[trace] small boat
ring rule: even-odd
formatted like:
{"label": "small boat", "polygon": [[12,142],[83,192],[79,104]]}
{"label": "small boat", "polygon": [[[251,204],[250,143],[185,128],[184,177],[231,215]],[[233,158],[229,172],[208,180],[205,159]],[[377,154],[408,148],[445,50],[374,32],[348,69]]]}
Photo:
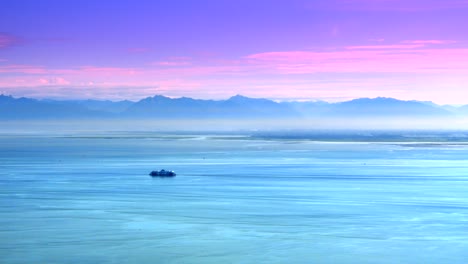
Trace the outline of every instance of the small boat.
{"label": "small boat", "polygon": [[177,174],[173,171],[167,171],[163,169],[159,171],[152,171],[149,175],[153,177],[175,177],[176,175]]}

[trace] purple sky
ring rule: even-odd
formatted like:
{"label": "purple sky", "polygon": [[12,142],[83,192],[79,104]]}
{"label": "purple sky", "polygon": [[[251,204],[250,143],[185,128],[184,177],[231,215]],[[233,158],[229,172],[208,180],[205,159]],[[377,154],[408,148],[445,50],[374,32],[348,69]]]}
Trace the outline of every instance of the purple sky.
{"label": "purple sky", "polygon": [[157,94],[168,96],[221,99],[237,94],[283,100],[316,100],[341,101],[354,98],[383,96],[409,100],[429,100],[443,104],[468,104],[468,0],[258,0],[178,0],[162,1],[28,0],[3,0],[0,4],[0,93],[39,98],[76,99],[80,98],[119,99],[139,99]]}

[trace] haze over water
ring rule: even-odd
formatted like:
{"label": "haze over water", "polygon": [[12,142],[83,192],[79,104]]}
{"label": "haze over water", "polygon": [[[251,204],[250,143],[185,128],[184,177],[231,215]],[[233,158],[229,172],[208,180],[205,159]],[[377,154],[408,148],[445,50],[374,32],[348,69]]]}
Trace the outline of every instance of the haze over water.
{"label": "haze over water", "polygon": [[[132,133],[92,133],[46,135],[1,135],[0,143],[0,262],[8,263],[463,263],[468,257],[468,236],[465,231],[468,217],[466,202],[468,195],[468,147],[465,143],[389,142],[346,142],[316,141],[304,139],[276,139],[272,137],[251,137],[241,134],[227,135]],[[164,168],[177,171],[177,177],[168,179],[152,178],[147,175],[151,170]]]}

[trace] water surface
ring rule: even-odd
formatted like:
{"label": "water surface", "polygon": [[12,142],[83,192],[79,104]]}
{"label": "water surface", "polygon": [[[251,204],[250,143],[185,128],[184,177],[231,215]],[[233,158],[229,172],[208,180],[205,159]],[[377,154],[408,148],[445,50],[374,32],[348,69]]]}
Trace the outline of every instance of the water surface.
{"label": "water surface", "polygon": [[[468,146],[461,144],[394,142],[319,142],[307,140],[288,140],[219,135],[113,134],[0,136],[0,263],[464,263],[468,257]],[[147,175],[152,169],[176,170],[179,176],[169,179],[152,178]]]}

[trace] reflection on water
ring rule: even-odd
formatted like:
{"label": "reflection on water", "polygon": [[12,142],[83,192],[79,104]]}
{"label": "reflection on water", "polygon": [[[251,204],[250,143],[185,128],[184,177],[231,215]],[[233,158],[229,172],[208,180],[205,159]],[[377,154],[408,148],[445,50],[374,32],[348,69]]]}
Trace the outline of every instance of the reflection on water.
{"label": "reflection on water", "polygon": [[[463,263],[468,257],[468,235],[465,231],[468,223],[468,145],[421,145],[382,143],[324,143],[300,140],[274,140],[241,137],[185,135],[181,136],[86,136],[0,137],[0,263]],[[178,176],[170,179],[151,178],[147,175],[152,169],[176,170]]]}

